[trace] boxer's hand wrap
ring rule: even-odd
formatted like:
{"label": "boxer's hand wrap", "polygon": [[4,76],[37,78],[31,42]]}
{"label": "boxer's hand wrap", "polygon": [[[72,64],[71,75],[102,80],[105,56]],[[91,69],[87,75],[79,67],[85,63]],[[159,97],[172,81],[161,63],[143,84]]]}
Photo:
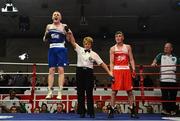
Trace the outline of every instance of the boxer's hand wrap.
{"label": "boxer's hand wrap", "polygon": [[110,76],[106,79],[109,81],[114,82],[114,77],[112,76]]}

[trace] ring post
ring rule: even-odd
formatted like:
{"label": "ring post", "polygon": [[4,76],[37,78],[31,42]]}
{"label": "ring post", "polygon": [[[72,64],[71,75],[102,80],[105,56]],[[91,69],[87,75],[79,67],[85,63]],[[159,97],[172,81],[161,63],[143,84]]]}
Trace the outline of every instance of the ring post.
{"label": "ring post", "polygon": [[139,68],[140,81],[140,85],[141,97],[142,103],[144,106],[145,101],[144,92],[144,80],[143,73],[144,69],[143,65],[140,65]]}
{"label": "ring post", "polygon": [[34,112],[34,107],[35,109],[34,104],[35,104],[34,101],[35,85],[36,83],[36,64],[33,64],[33,69],[32,80],[31,84],[32,83],[31,97],[30,101],[32,105],[31,113],[32,112]]}

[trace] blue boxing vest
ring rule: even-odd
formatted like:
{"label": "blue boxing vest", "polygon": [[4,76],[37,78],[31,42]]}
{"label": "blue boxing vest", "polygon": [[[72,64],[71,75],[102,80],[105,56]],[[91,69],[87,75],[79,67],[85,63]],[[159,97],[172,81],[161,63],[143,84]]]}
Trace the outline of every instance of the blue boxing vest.
{"label": "blue boxing vest", "polygon": [[64,33],[56,29],[51,29],[47,31],[49,32],[48,33],[51,35],[51,39],[48,40],[50,44],[53,43],[65,43],[66,37]]}
{"label": "blue boxing vest", "polygon": [[65,32],[60,31],[56,29],[49,29],[48,32],[50,34],[51,38],[52,39],[48,39],[48,40],[50,44],[49,50],[48,53],[48,61],[49,67],[59,67],[59,66],[63,67],[67,65],[68,64],[67,55],[67,48],[65,48],[65,43],[66,37],[64,33]]}

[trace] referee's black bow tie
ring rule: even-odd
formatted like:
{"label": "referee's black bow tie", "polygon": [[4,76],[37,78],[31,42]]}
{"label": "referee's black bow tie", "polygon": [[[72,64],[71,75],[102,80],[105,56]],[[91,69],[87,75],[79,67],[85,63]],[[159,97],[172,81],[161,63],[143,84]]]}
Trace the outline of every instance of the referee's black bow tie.
{"label": "referee's black bow tie", "polygon": [[88,52],[90,53],[90,49],[86,49],[85,51],[84,49],[85,53]]}

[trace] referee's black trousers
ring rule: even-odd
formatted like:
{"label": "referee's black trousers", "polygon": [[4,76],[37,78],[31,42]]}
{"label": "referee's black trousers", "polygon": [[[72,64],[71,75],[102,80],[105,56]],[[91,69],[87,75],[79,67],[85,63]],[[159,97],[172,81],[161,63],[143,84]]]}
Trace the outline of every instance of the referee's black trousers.
{"label": "referee's black trousers", "polygon": [[[94,108],[93,91],[94,84],[93,75],[93,69],[92,69],[85,67],[78,67],[76,68],[76,72],[77,88],[78,104],[78,113],[81,114],[85,114],[87,110],[87,114],[94,115]],[[86,111],[85,104],[85,99],[88,99],[87,100],[87,109]],[[85,94],[86,94],[86,98],[85,98]]]}

